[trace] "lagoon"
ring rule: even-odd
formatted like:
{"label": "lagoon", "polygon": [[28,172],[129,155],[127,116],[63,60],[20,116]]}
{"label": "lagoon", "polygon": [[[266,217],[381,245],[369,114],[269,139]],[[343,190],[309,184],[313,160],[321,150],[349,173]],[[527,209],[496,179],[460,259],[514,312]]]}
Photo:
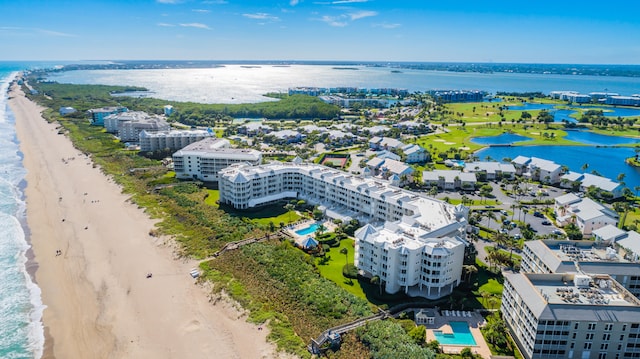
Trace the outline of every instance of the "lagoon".
{"label": "lagoon", "polygon": [[454,89],[481,90],[493,93],[500,91],[513,92],[533,92],[538,91],[546,93],[556,90],[570,90],[587,93],[604,89],[626,95],[637,93],[640,86],[640,78],[608,76],[559,75],[545,74],[456,72],[403,69],[401,73],[392,73],[395,68],[384,67],[352,66],[358,70],[336,70],[330,65],[293,65],[286,67],[262,65],[258,68],[249,68],[238,65],[226,65],[221,67],[202,69],[96,70],[86,70],[68,71],[49,74],[46,79],[64,83],[144,86],[154,93],[152,97],[168,100],[208,103],[239,103],[273,101],[262,95],[269,92],[286,92],[289,87],[305,86],[328,87],[348,86],[370,88],[404,88],[412,92],[436,89]]}
{"label": "lagoon", "polygon": [[616,136],[605,135],[581,130],[567,130],[567,135],[563,138],[569,140],[579,142],[590,145],[601,146],[608,146],[628,144],[640,144],[640,139],[636,138]]}

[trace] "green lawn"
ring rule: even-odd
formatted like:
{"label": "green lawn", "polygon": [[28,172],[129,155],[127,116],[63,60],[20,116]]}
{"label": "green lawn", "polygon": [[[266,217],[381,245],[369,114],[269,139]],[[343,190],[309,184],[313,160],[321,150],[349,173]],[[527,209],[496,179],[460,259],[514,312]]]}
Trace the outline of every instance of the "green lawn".
{"label": "green lawn", "polygon": [[284,208],[284,204],[280,203],[254,209],[246,210],[236,210],[228,206],[223,206],[221,209],[233,216],[246,218],[257,224],[266,228],[272,221],[276,228],[280,226],[280,223],[289,224],[298,221],[301,217],[295,210],[288,211]]}
{"label": "green lawn", "polygon": [[331,258],[323,264],[321,258],[316,259],[317,268],[322,276],[334,282],[347,291],[363,299],[367,299],[365,294],[358,280],[355,279],[351,280],[343,276],[342,271],[343,267],[346,263],[345,255],[341,254],[340,252],[342,248],[346,248],[348,252],[349,263],[353,264],[354,252],[354,240],[350,238],[341,240],[339,247],[333,248],[332,247],[326,255]]}
{"label": "green lawn", "polygon": [[207,189],[208,196],[205,200],[205,203],[212,206],[218,209],[218,205],[217,201],[219,200],[220,196],[219,190],[215,190]]}

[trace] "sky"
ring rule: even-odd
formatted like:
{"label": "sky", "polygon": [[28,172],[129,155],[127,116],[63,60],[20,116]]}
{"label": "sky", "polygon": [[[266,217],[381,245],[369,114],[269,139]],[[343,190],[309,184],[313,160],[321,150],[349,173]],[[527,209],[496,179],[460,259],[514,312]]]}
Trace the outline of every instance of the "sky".
{"label": "sky", "polygon": [[0,60],[10,61],[151,60],[283,60],[453,62],[616,64],[640,64],[640,1],[610,0],[605,2],[544,0],[528,1],[336,0],[109,0],[0,0]]}

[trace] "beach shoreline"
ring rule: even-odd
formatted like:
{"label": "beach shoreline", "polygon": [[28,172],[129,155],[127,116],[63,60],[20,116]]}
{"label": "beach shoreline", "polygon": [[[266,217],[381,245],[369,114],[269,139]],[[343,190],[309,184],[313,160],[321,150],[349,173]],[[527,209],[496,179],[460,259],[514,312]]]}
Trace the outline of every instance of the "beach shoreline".
{"label": "beach shoreline", "polygon": [[[42,302],[46,307],[42,318],[45,334],[44,358],[263,358],[274,358],[280,356],[266,339],[268,332],[246,322],[246,316],[230,302],[210,303],[207,291],[189,276],[189,270],[198,264],[193,260],[175,260],[173,239],[149,236],[156,223],[124,194],[119,186],[95,166],[89,157],[76,150],[67,137],[58,133],[57,124],[45,121],[41,115],[42,108],[28,99],[16,84],[10,90],[9,105],[15,117],[17,135],[26,170],[27,236],[31,247],[28,257],[27,270],[42,292]],[[146,278],[146,272],[153,272],[153,278]]]}

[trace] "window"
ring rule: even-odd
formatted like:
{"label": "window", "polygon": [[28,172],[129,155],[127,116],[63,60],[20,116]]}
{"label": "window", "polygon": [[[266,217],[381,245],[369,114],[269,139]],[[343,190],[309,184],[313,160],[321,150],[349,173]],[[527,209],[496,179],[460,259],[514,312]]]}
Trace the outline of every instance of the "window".
{"label": "window", "polygon": [[607,331],[611,331],[613,327],[613,323],[608,323],[606,324],[605,325],[605,329],[603,330]]}
{"label": "window", "polygon": [[602,343],[600,347],[601,350],[608,350],[608,345],[610,344],[606,343]]}
{"label": "window", "polygon": [[611,337],[610,333],[607,333],[603,334],[603,341],[609,341],[610,339],[610,335]]}
{"label": "window", "polygon": [[595,330],[596,326],[596,323],[589,323],[588,326],[588,330]]}
{"label": "window", "polygon": [[592,340],[594,337],[594,333],[587,333],[585,339],[586,340]]}
{"label": "window", "polygon": [[585,342],[584,345],[584,349],[588,349],[587,350],[591,349],[592,345],[592,343],[590,342]]}

